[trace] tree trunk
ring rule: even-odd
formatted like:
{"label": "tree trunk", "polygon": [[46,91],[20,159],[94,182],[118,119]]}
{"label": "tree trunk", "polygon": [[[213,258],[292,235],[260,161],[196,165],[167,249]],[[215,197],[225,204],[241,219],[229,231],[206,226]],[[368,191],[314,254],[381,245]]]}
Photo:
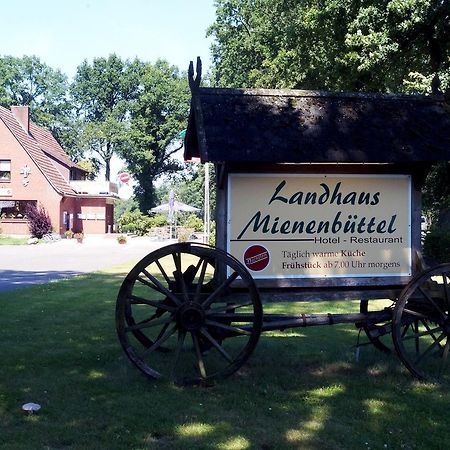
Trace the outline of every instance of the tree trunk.
{"label": "tree trunk", "polygon": [[105,181],[110,181],[110,159],[112,158],[107,158],[109,159],[105,159]]}

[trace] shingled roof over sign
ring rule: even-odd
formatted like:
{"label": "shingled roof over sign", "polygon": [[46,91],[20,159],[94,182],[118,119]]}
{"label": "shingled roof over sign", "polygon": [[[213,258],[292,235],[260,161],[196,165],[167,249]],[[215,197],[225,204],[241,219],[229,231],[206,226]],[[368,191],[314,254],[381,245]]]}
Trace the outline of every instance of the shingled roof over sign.
{"label": "shingled roof over sign", "polygon": [[351,162],[384,163],[450,160],[450,115],[443,101],[435,98],[420,96],[405,96],[374,94],[353,94],[287,90],[257,90],[200,88],[191,82],[192,98],[190,116],[185,142],[185,159],[199,157],[204,162],[259,162],[264,163],[287,162],[295,163],[308,162]]}

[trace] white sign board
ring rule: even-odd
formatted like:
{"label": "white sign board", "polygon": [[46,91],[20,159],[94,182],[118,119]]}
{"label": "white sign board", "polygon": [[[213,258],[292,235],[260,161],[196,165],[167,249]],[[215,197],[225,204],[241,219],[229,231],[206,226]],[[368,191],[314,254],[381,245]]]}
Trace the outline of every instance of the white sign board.
{"label": "white sign board", "polygon": [[407,175],[368,175],[316,174],[312,175],[282,174],[230,174],[228,190],[227,239],[227,250],[241,261],[250,271],[253,277],[262,279],[285,278],[300,278],[398,276],[411,276],[411,177]]}

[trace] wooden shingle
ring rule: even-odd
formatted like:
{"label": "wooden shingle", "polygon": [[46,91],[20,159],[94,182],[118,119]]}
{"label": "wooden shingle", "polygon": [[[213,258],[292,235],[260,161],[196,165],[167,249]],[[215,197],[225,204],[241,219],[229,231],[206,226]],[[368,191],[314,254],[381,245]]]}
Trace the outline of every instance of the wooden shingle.
{"label": "wooden shingle", "polygon": [[195,88],[192,92],[191,112],[185,142],[185,159],[199,157],[204,162],[215,162],[306,163],[310,162],[331,163],[339,162],[352,163],[401,163],[406,162],[450,160],[450,114],[443,99],[421,96],[406,96],[382,94],[351,94],[310,91]]}

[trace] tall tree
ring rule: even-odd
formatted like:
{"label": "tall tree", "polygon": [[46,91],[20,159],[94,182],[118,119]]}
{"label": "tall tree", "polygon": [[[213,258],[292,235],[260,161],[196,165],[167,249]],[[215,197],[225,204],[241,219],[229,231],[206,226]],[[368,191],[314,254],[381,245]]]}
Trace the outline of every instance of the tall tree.
{"label": "tall tree", "polygon": [[105,168],[105,179],[110,180],[110,162],[114,153],[119,154],[127,137],[130,108],[140,93],[142,72],[144,64],[138,60],[130,61],[123,61],[114,53],[107,58],[95,58],[91,65],[85,60],[77,69],[76,75],[71,87],[71,93],[79,116],[83,122],[83,130],[81,144],[85,149],[93,151],[100,159]]}
{"label": "tall tree", "polygon": [[187,77],[180,74],[178,69],[159,59],[154,65],[147,63],[142,81],[142,90],[132,110],[131,117],[131,127],[129,131],[128,147],[122,151],[122,155],[126,162],[129,170],[139,182],[135,192],[141,211],[146,211],[155,205],[156,197],[153,183],[160,175],[169,171],[175,171],[180,169],[180,163],[172,157],[175,152],[181,148],[182,141],[179,137],[180,132],[186,128],[189,105],[189,90],[187,84]]}
{"label": "tall tree", "polygon": [[14,105],[29,106],[32,120],[38,124],[47,128],[54,134],[66,149],[70,150],[71,142],[70,136],[74,126],[72,121],[71,108],[68,98],[68,85],[67,78],[61,71],[53,69],[44,63],[37,56],[25,56],[21,58],[9,56],[0,57],[0,104],[6,107]]}
{"label": "tall tree", "polygon": [[217,17],[209,32],[215,39],[212,49],[215,66],[215,81],[223,86],[382,91],[401,91],[422,89],[427,81],[429,91],[433,78],[435,90],[441,84],[441,89],[448,89],[450,65],[450,2],[445,0],[216,0]]}

